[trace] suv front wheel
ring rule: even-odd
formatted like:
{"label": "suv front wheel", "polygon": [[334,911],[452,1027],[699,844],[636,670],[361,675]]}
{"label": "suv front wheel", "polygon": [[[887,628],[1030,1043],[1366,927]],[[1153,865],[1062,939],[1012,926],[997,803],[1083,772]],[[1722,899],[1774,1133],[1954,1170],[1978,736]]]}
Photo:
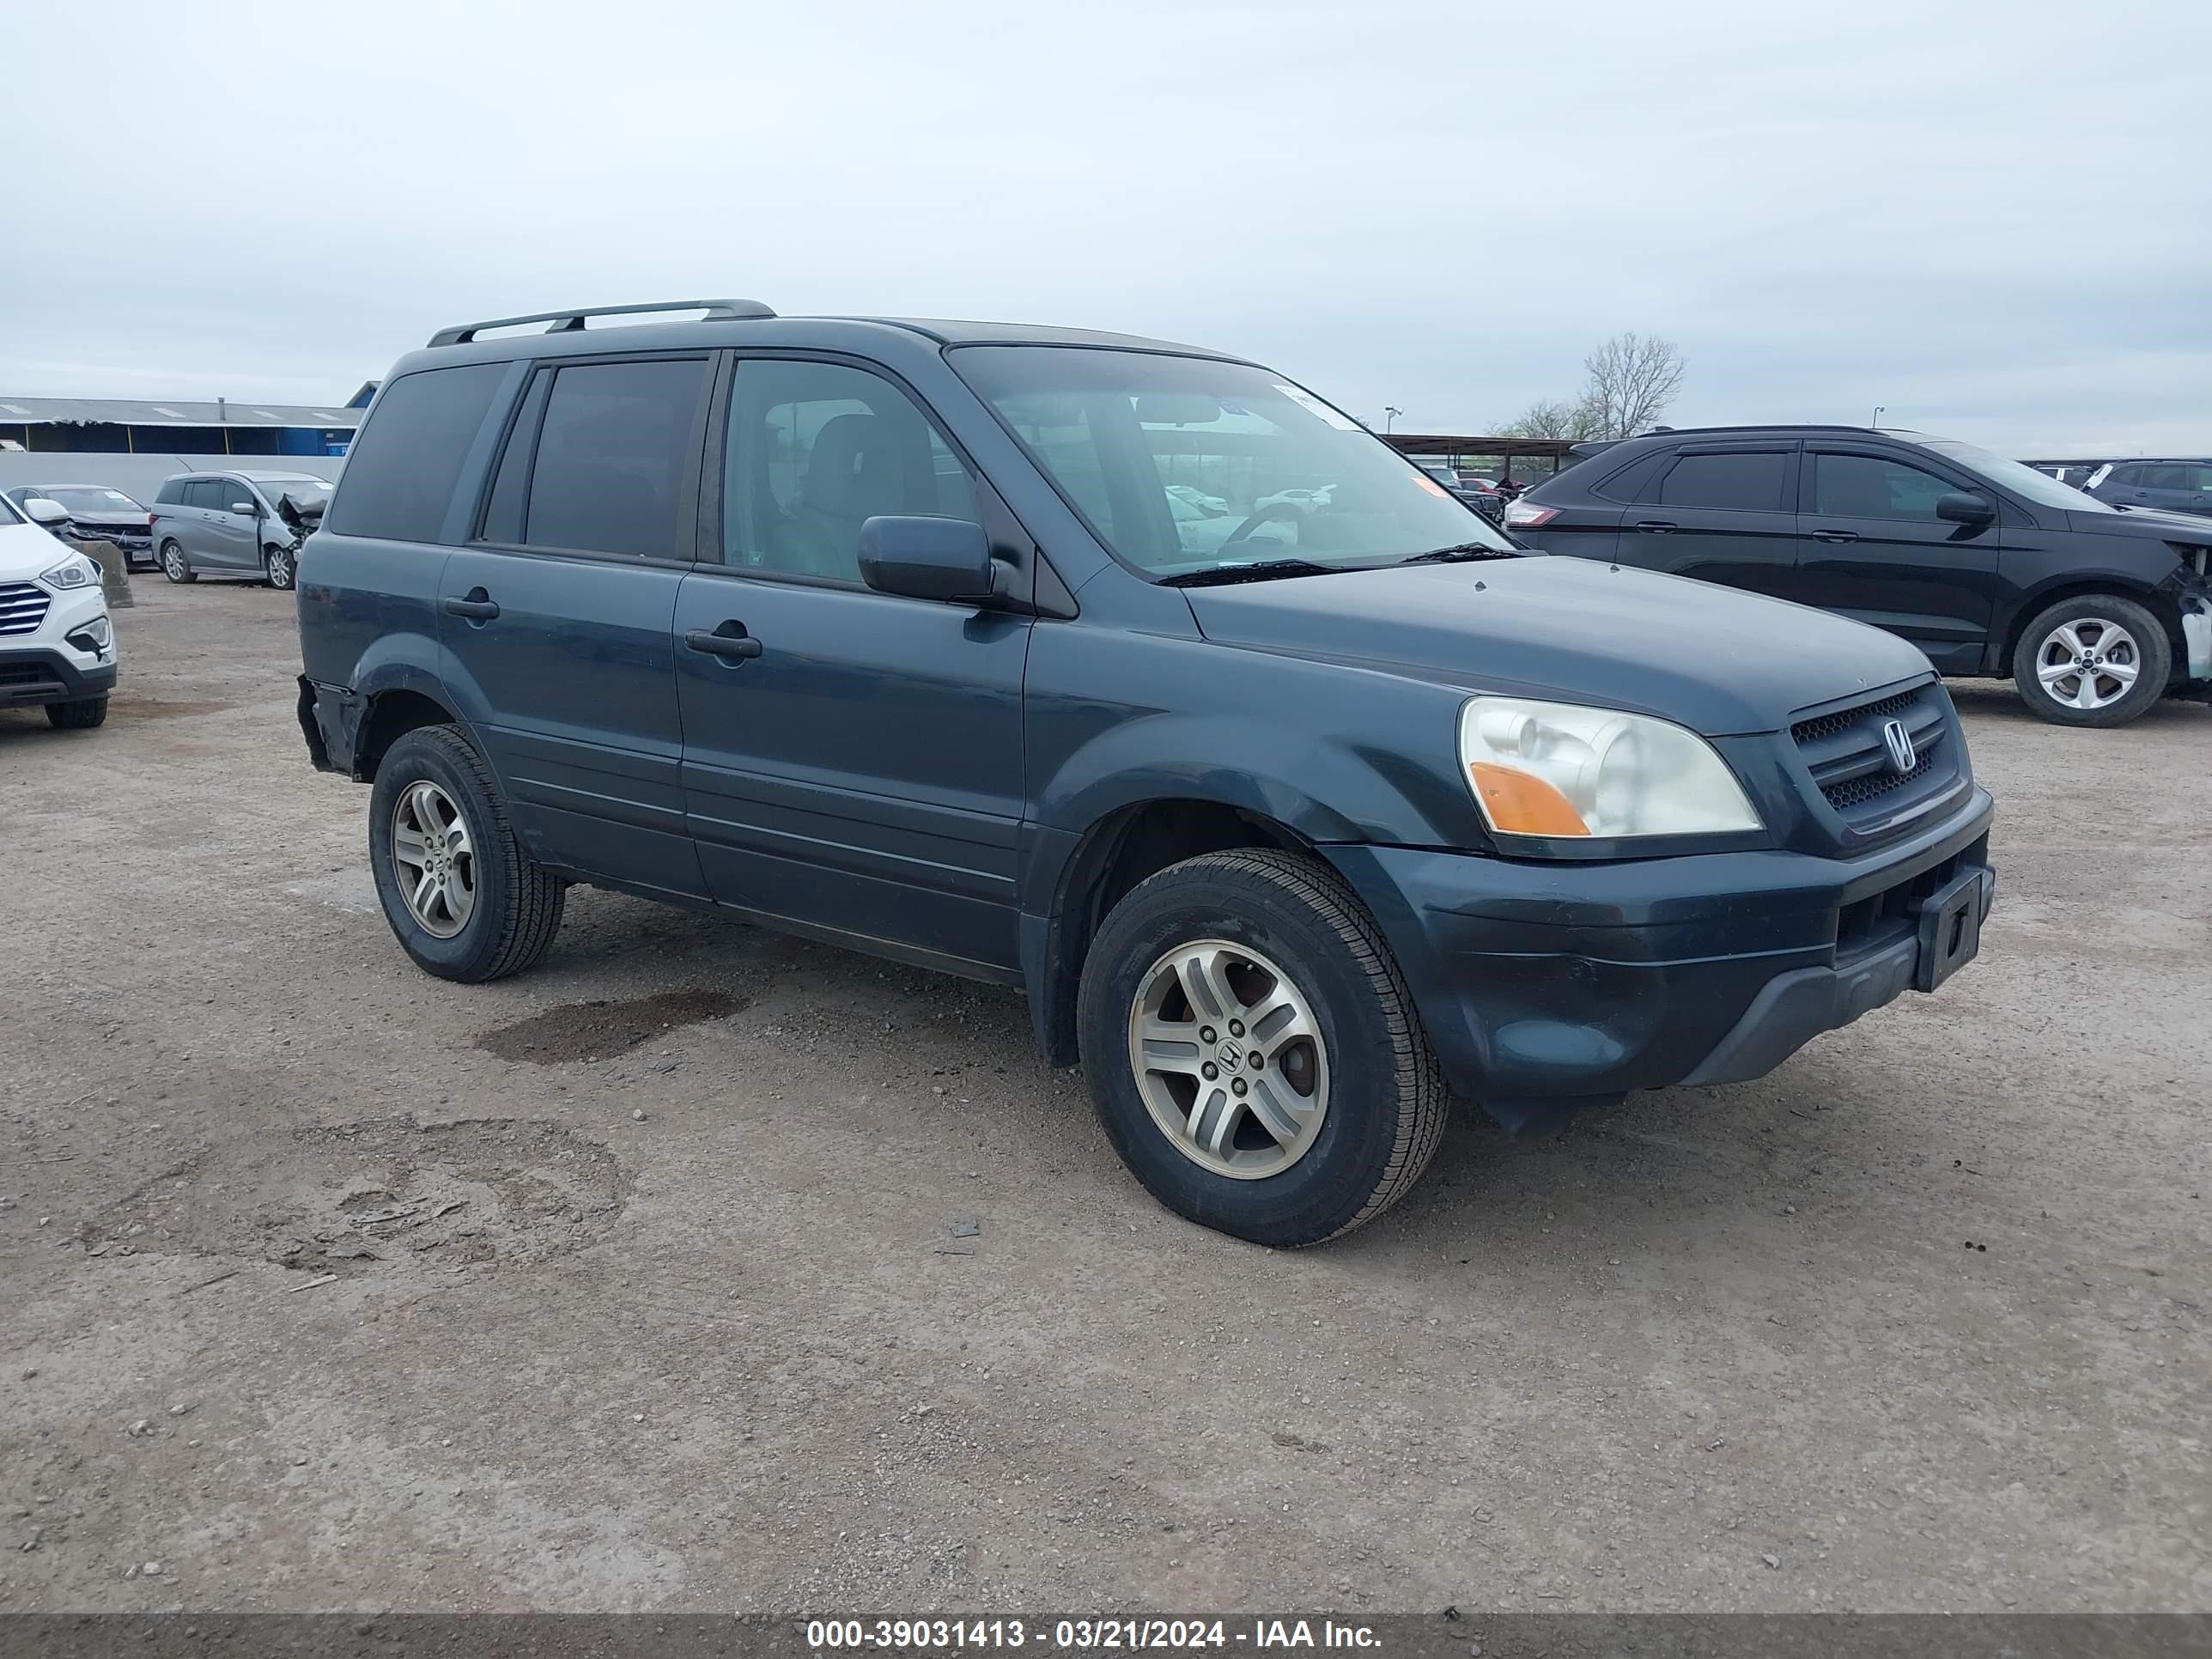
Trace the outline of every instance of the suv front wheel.
{"label": "suv front wheel", "polygon": [[395,936],[419,967],[441,978],[471,983],[496,980],[532,966],[550,947],[564,911],[566,884],[536,864],[514,834],[495,779],[468,739],[453,725],[417,727],[397,739],[379,765],[370,801],[370,858],[379,899]]}
{"label": "suv front wheel", "polygon": [[1322,1243],[1373,1219],[1412,1187],[1437,1150],[1449,1097],[1402,979],[1370,917],[1332,870],[1309,858],[1272,850],[1237,850],[1194,857],[1150,877],[1121,900],[1102,926],[1084,966],[1079,1018],[1084,1068],[1099,1119],[1123,1161],[1161,1203],[1191,1220],[1266,1245],[1293,1247]]}
{"label": "suv front wheel", "polygon": [[2094,594],[2061,600],[2032,619],[2014,651],[2013,677],[2028,706],[2039,716],[2058,725],[2111,728],[2134,720],[2165,693],[2172,665],[2172,647],[2162,624],[2150,611],[2132,600],[2110,595]]}
{"label": "suv front wheel", "polygon": [[264,550],[264,577],[270,587],[281,591],[292,590],[296,578],[296,564],[293,550],[288,547],[270,546]]}

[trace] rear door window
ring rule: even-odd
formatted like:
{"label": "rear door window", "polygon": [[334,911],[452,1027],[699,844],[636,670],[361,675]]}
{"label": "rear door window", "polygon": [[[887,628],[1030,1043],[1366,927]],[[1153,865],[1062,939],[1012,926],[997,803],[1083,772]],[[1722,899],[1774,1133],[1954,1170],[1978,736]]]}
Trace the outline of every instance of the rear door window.
{"label": "rear door window", "polygon": [[1791,455],[1780,452],[1716,452],[1683,454],[1662,482],[1658,499],[1662,505],[1752,511],[1782,511]]}
{"label": "rear door window", "polygon": [[697,359],[564,364],[556,370],[538,431],[521,539],[530,546],[645,557],[677,558],[679,512],[697,447],[709,360]]}

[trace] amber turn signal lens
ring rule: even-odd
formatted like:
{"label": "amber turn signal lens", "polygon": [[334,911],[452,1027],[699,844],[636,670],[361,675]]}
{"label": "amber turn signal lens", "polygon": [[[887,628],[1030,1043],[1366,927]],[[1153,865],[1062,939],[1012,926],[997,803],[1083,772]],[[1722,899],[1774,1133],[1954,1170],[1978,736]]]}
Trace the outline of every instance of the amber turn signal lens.
{"label": "amber turn signal lens", "polygon": [[1474,787],[1492,824],[1501,833],[1555,836],[1588,837],[1590,830],[1568,799],[1553,786],[1528,773],[1491,763],[1475,762],[1469,764]]}

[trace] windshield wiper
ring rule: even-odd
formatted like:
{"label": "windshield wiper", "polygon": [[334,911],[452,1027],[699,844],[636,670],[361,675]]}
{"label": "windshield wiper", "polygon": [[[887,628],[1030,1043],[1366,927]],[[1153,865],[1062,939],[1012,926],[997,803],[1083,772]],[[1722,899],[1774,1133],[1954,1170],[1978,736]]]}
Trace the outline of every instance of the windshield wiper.
{"label": "windshield wiper", "polygon": [[1449,546],[1412,556],[1398,562],[1401,565],[1431,564],[1516,557],[1520,556],[1518,550],[1509,547],[1501,548],[1481,543],[1469,543]]}
{"label": "windshield wiper", "polygon": [[1162,578],[1158,585],[1184,587],[1215,586],[1341,572],[1344,567],[1323,564],[1300,558],[1277,558],[1246,563],[1224,565]]}

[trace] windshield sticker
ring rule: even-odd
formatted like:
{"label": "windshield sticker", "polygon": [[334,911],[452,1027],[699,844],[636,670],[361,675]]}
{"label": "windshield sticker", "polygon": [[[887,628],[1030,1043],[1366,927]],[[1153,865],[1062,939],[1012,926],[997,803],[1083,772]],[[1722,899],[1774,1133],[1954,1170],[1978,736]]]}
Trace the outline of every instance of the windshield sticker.
{"label": "windshield sticker", "polygon": [[1285,397],[1332,427],[1340,430],[1352,431],[1362,429],[1357,422],[1302,389],[1287,383],[1273,383],[1272,389]]}

